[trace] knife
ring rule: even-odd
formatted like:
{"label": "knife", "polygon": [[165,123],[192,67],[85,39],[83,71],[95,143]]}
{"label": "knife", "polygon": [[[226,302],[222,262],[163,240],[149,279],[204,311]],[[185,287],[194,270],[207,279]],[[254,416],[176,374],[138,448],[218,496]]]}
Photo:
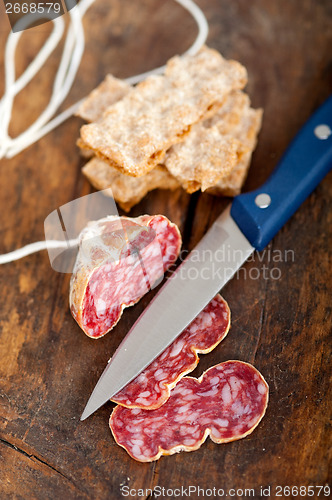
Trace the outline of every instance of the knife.
{"label": "knife", "polygon": [[262,250],[332,168],[332,95],[312,116],[303,127],[292,142],[268,180],[257,190],[237,196],[229,207],[220,215],[206,234],[195,248],[167,281],[135,323],[108,363],[89,399],[80,420],[85,419],[115,395],[140,373],[159,355],[166,349],[231,278],[253,252]]}

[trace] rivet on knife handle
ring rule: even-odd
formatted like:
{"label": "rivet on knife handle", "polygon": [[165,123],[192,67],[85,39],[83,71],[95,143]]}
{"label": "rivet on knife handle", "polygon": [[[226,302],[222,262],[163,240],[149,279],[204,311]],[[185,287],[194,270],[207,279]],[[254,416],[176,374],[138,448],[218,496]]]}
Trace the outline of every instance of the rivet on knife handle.
{"label": "rivet on knife handle", "polygon": [[257,190],[237,196],[232,204],[231,215],[251,244],[258,250],[262,250],[269,242],[332,168],[332,134],[327,132],[332,130],[332,95],[311,117],[296,136],[282,157],[277,167],[267,181]]}

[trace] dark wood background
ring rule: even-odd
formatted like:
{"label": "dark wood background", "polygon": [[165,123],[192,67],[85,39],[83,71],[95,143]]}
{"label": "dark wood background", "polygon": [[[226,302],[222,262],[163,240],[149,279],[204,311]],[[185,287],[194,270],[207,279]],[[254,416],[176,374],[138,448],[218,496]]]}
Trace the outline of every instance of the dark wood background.
{"label": "dark wood background", "polygon": [[[96,342],[86,337],[73,320],[68,309],[69,276],[52,271],[46,251],[0,267],[0,499],[121,499],[120,485],[138,488],[197,486],[204,488],[255,489],[255,498],[262,498],[259,488],[271,486],[271,498],[276,498],[276,486],[325,485],[328,480],[328,438],[330,352],[328,338],[331,327],[331,279],[332,177],[331,172],[271,243],[270,250],[282,252],[283,262],[275,263],[266,254],[261,263],[258,257],[245,265],[247,275],[254,266],[262,273],[259,279],[245,279],[244,274],[230,282],[222,292],[232,310],[232,328],[226,340],[210,354],[203,357],[193,375],[199,375],[211,365],[231,358],[252,362],[262,373],[270,385],[270,403],[265,417],[257,429],[246,439],[219,446],[208,440],[198,451],[165,457],[152,464],[136,463],[115,443],[107,426],[113,404],[107,404],[82,424],[79,419],[86,402],[109,357],[154,294],[149,294],[126,313],[112,333]],[[248,92],[255,106],[265,109],[263,126],[245,189],[255,188],[266,179],[297,130],[332,91],[332,4],[327,0],[197,0],[210,24],[209,44],[228,58],[235,58],[247,66],[249,74]],[[84,96],[110,72],[117,76],[126,77],[162,64],[171,56],[188,48],[196,34],[195,23],[182,8],[170,0],[98,0],[86,17],[86,49],[82,65],[67,105]],[[13,159],[0,161],[1,254],[43,238],[43,221],[50,212],[71,200],[92,191],[80,172],[82,163],[75,145],[81,123],[78,118],[73,118]],[[188,195],[180,191],[154,192],[132,210],[131,215],[162,213],[178,224],[184,237],[184,248],[192,249],[228,202],[205,194]],[[26,127],[45,104],[60,54],[56,49],[44,70],[16,100],[11,131],[14,135]],[[46,25],[26,32],[19,45],[17,60],[18,75],[30,60],[51,28]],[[10,27],[1,3],[0,47],[4,45]],[[282,272],[279,280],[262,278],[263,264],[271,271],[276,267]],[[294,260],[285,262],[286,250],[294,251]],[[236,498],[248,498],[238,490]],[[295,492],[287,498],[298,498]]]}

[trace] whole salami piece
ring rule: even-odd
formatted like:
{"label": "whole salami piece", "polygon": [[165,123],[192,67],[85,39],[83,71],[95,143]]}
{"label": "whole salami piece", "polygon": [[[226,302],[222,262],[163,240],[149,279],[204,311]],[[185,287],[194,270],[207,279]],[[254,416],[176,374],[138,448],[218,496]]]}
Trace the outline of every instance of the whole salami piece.
{"label": "whole salami piece", "polygon": [[70,284],[70,307],[72,315],[82,329],[89,337],[98,338],[104,335],[116,325],[120,318],[124,308],[134,304],[163,278],[164,273],[176,260],[179,254],[181,246],[181,236],[177,226],[161,215],[151,216],[145,215],[135,218],[111,216],[89,223],[80,235],[79,249]]}
{"label": "whole salami piece", "polygon": [[156,409],[165,403],[169,397],[171,390],[183,376],[192,371],[197,365],[199,361],[198,353],[207,353],[214,349],[224,338],[228,332],[230,324],[230,310],[225,300],[218,294],[179,336],[176,340],[139,375],[115,396],[112,401],[128,408]]}
{"label": "whole salami piece", "polygon": [[117,443],[124,448],[133,459],[143,462],[155,461],[163,455],[169,455],[181,451],[192,451],[198,449],[208,436],[216,443],[224,443],[240,439],[251,433],[261,420],[265,413],[268,401],[268,385],[258,370],[251,365],[240,361],[233,360],[222,363],[210,368],[198,379],[190,377],[184,377],[171,392],[170,397],[166,403],[157,410],[129,409],[118,405],[113,411],[110,418],[110,428]]}

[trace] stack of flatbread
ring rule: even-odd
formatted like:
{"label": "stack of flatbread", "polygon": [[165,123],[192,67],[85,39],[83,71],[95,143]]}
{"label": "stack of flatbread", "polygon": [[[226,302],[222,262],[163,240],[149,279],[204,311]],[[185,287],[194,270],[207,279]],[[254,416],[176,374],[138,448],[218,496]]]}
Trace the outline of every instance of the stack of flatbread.
{"label": "stack of flatbread", "polygon": [[247,71],[239,62],[226,60],[215,50],[203,47],[197,55],[176,56],[168,61],[164,75],[149,77],[134,87],[110,75],[87,97],[76,114],[90,123],[82,126],[78,144],[84,156],[90,159],[83,169],[84,174],[95,188],[105,190],[127,211],[153,189],[174,189],[181,186],[190,194],[200,189],[219,195],[233,196],[239,193],[246,177],[262,118],[262,110],[251,109],[249,96],[242,91],[247,81]]}

